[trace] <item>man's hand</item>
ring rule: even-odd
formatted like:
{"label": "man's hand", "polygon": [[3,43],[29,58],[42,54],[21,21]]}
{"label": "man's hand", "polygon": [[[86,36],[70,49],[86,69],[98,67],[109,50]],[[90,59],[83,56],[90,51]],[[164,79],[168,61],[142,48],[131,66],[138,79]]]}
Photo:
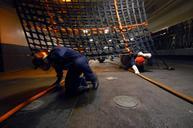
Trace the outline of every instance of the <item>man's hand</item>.
{"label": "man's hand", "polygon": [[60,87],[61,86],[59,82],[55,82],[54,84],[56,87]]}
{"label": "man's hand", "polygon": [[59,87],[60,86],[64,86],[64,80],[58,81],[57,79],[54,83],[55,86]]}

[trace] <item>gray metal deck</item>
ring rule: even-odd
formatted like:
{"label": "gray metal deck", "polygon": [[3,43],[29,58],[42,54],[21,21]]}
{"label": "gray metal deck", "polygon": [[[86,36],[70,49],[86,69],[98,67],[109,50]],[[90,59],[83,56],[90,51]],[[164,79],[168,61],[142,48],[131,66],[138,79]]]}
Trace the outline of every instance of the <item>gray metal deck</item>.
{"label": "gray metal deck", "polygon": [[[16,113],[2,124],[3,128],[74,128],[193,128],[193,105],[169,93],[133,74],[122,70],[117,67],[110,64],[105,63],[103,64],[93,64],[94,69],[100,68],[104,68],[106,72],[97,72],[100,82],[100,88],[96,91],[90,91],[75,97],[69,99],[64,96],[64,91],[53,91],[37,100],[42,105],[32,110],[22,110]],[[163,83],[169,85],[176,90],[184,93],[193,96],[193,79],[191,79],[193,70],[192,66],[188,65],[178,65],[175,71],[171,71],[156,69],[148,69],[148,72],[142,73],[153,78],[154,78]],[[130,108],[124,108],[117,105],[113,100],[116,96],[131,96],[137,100],[137,106]],[[110,77],[114,78],[116,79],[107,79]]]}

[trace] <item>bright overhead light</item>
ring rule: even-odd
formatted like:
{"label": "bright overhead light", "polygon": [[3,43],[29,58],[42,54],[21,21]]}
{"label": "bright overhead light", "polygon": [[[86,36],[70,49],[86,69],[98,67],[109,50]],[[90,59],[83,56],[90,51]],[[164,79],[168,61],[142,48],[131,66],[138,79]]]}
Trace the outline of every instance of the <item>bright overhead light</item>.
{"label": "bright overhead light", "polygon": [[71,0],[61,0],[64,2],[71,2]]}
{"label": "bright overhead light", "polygon": [[109,33],[109,28],[106,28],[104,31],[105,34]]}
{"label": "bright overhead light", "polygon": [[103,49],[105,49],[105,50],[109,48],[106,46],[105,45]]}
{"label": "bright overhead light", "polygon": [[90,43],[91,42],[95,41],[93,39],[89,39]]}
{"label": "bright overhead light", "polygon": [[82,30],[84,34],[87,34],[88,32],[88,30]]}
{"label": "bright overhead light", "polygon": [[110,40],[109,38],[108,42],[112,42],[111,38]]}
{"label": "bright overhead light", "polygon": [[132,41],[136,40],[132,37],[132,38],[129,39]]}

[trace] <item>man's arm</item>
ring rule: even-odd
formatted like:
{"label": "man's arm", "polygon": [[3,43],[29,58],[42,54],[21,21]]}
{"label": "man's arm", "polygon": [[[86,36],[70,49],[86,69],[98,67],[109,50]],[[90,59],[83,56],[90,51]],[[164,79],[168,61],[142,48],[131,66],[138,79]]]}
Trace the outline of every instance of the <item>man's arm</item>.
{"label": "man's arm", "polygon": [[136,65],[133,65],[132,68],[133,69],[135,74],[139,74],[140,73]]}
{"label": "man's arm", "polygon": [[152,57],[152,54],[150,53],[144,53],[140,51],[141,52],[138,52],[137,56],[142,56],[148,59]]}
{"label": "man's arm", "polygon": [[131,63],[130,61],[132,68],[133,69],[135,74],[139,74],[140,73],[135,63],[135,60],[133,55],[131,55],[131,61],[130,59]]}
{"label": "man's arm", "polygon": [[55,82],[56,86],[59,85],[60,85],[60,83],[63,77],[63,71],[62,67],[58,66],[53,67],[55,68],[57,80]]}

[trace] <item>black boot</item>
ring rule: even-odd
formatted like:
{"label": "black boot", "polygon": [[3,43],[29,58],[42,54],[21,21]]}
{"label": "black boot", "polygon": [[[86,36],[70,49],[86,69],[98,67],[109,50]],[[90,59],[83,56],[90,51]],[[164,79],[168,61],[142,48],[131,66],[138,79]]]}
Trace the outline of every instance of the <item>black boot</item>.
{"label": "black boot", "polygon": [[96,80],[92,82],[92,88],[95,90],[97,90],[99,86],[99,84],[98,77]]}

